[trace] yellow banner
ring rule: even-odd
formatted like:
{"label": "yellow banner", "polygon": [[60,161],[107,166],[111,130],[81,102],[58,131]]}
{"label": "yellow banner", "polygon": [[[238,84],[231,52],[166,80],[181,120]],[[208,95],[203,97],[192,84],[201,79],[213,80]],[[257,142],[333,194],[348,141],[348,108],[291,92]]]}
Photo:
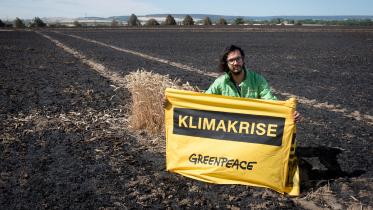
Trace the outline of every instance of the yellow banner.
{"label": "yellow banner", "polygon": [[222,184],[239,184],[270,188],[278,192],[295,196],[299,196],[299,172],[295,154],[295,126],[292,115],[295,110],[296,103],[294,98],[284,101],[276,101],[240,98],[223,96],[171,89],[166,89],[166,97],[170,103],[165,109],[166,137],[166,152],[167,170],[195,179],[211,183]]}

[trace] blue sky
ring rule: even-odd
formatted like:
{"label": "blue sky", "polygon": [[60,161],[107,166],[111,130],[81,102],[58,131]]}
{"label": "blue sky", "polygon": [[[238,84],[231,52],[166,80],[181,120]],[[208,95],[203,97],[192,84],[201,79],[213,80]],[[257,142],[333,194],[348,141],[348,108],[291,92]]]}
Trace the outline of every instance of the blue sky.
{"label": "blue sky", "polygon": [[0,19],[13,19],[17,17],[24,19],[32,18],[36,16],[41,17],[63,17],[72,18],[88,16],[97,16],[104,17],[135,14],[140,15],[161,13],[178,14],[208,14],[225,15],[248,16],[305,15],[373,15],[373,0],[314,0],[310,1],[294,0],[237,0],[233,1],[221,0],[210,1],[192,0],[175,1],[167,0],[89,0],[0,0]]}

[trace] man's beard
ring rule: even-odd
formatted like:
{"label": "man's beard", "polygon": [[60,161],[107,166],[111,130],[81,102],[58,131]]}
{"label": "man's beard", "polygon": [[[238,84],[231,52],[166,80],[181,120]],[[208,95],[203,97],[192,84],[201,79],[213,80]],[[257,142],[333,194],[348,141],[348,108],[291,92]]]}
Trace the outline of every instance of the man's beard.
{"label": "man's beard", "polygon": [[243,70],[243,66],[240,66],[242,67],[238,70],[240,71],[231,71],[232,74],[237,75],[241,74]]}

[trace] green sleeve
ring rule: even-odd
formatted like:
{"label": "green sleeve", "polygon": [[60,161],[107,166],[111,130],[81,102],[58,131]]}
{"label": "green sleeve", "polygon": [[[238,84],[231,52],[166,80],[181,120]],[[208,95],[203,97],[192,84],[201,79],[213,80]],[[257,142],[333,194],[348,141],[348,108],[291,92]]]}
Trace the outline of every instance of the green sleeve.
{"label": "green sleeve", "polygon": [[217,80],[215,80],[205,92],[206,93],[210,94],[214,94],[221,95],[222,93],[220,88],[219,87],[220,82]]}
{"label": "green sleeve", "polygon": [[259,97],[260,99],[271,100],[277,100],[277,97],[272,94],[271,89],[269,85],[262,75],[259,80]]}

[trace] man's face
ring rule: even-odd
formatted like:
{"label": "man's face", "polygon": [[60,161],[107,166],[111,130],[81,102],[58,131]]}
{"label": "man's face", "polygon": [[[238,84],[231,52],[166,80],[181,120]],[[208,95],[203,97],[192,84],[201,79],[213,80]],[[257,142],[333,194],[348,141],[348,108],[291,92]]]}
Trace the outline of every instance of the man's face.
{"label": "man's face", "polygon": [[244,65],[244,59],[241,55],[240,51],[238,50],[237,50],[230,52],[227,56],[227,62],[229,69],[232,74],[239,74],[241,72]]}

